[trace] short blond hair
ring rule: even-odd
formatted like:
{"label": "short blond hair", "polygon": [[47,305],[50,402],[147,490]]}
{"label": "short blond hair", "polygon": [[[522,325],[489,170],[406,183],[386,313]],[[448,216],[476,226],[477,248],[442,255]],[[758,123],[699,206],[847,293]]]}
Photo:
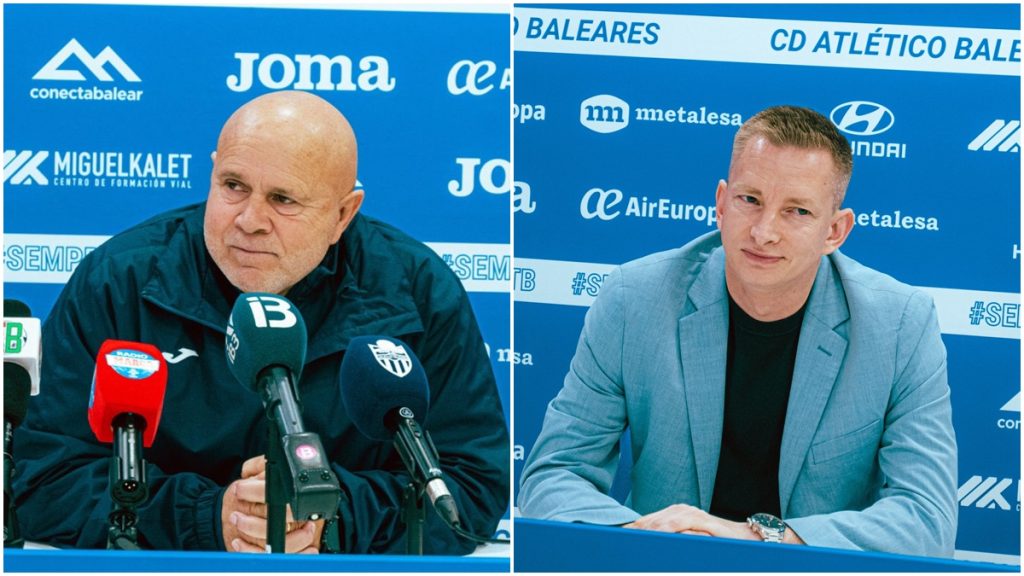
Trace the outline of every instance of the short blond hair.
{"label": "short blond hair", "polygon": [[852,174],[853,158],[849,142],[825,116],[808,108],[784,105],[767,108],[745,121],[736,134],[734,141],[731,162],[735,163],[749,141],[756,136],[764,137],[767,141],[776,146],[791,146],[804,149],[821,149],[829,153],[837,169],[834,197],[834,209],[838,209],[842,203]]}

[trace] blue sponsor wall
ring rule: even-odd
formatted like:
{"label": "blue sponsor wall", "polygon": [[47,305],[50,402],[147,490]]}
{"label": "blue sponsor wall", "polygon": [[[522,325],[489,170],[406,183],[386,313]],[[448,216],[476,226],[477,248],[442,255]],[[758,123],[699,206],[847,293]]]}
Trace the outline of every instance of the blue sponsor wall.
{"label": "blue sponsor wall", "polygon": [[303,89],[325,97],[347,115],[359,139],[359,183],[367,193],[362,212],[384,219],[435,248],[452,266],[468,290],[491,356],[506,415],[510,415],[510,329],[509,104],[509,16],[506,7],[463,8],[453,12],[213,8],[209,7],[8,5],[4,7],[4,297],[26,301],[35,316],[45,318],[71,271],[83,255],[111,235],[166,210],[205,199],[218,131],[231,112],[253,97],[278,89]]}
{"label": "blue sponsor wall", "polygon": [[778,104],[801,104],[829,116],[852,143],[855,167],[845,204],[856,213],[856,226],[842,251],[867,265],[925,289],[935,298],[946,347],[959,456],[960,518],[956,556],[1020,564],[1020,7],[1015,5],[872,6],[848,5],[658,5],[647,6],[517,5],[514,11],[515,249],[515,484],[539,431],[547,402],[559,391],[587,310],[610,267],[649,253],[678,246],[714,228],[714,193],[718,180],[727,177],[732,139],[740,123],[760,110]]}

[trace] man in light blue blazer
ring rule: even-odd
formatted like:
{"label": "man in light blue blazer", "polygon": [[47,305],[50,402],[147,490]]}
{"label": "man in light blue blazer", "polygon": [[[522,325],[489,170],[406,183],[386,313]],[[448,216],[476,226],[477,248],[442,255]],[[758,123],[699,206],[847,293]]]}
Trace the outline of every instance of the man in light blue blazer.
{"label": "man in light blue blazer", "polygon": [[[530,517],[746,539],[935,556],[952,556],[957,524],[957,450],[952,424],[945,352],[932,299],[923,292],[863,266],[838,252],[854,224],[852,211],[840,208],[853,167],[848,141],[820,113],[782,105],[751,117],[736,134],[728,182],[720,180],[716,193],[719,229],[678,248],[627,263],[609,275],[589,312],[564,387],[548,407],[543,428],[525,466],[519,500],[519,513]],[[628,426],[632,451],[631,492],[624,506],[608,495],[618,462],[618,442]]]}

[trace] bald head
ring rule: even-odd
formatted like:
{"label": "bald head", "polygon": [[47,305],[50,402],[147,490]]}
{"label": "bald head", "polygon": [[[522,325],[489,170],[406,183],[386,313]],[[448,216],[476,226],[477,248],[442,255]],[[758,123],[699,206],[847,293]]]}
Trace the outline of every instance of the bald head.
{"label": "bald head", "polygon": [[244,292],[260,291],[284,294],[322,262],[331,245],[337,243],[358,212],[365,192],[354,189],[357,159],[356,142],[351,126],[338,110],[321,98],[304,92],[276,92],[256,98],[239,108],[225,123],[217,143],[204,222],[204,235],[209,255],[231,283]]}
{"label": "bald head", "polygon": [[299,168],[343,196],[354,188],[357,170],[357,147],[355,135],[347,119],[332,105],[321,97],[309,93],[296,91],[284,91],[270,93],[253,99],[235,111],[222,128],[217,145],[218,151],[228,143],[255,137],[273,141],[283,154],[304,165]]}

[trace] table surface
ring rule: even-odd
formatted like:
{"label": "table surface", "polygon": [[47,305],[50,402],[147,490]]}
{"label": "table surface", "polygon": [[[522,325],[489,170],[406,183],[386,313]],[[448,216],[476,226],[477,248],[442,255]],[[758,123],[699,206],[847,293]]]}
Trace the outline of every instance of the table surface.
{"label": "table surface", "polygon": [[617,527],[543,521],[517,518],[514,522],[516,572],[590,571],[595,572],[622,571],[636,572],[647,571],[677,572],[682,571],[835,571],[1020,572],[1019,566],[806,546],[784,545],[761,542],[626,529]]}
{"label": "table surface", "polygon": [[486,554],[462,556],[339,555],[242,554],[222,552],[136,551],[32,549],[4,549],[4,572],[127,572],[131,573],[152,571],[169,572],[462,572],[490,572],[509,573],[508,545],[504,545],[505,557],[500,556],[498,550],[488,550]]}

